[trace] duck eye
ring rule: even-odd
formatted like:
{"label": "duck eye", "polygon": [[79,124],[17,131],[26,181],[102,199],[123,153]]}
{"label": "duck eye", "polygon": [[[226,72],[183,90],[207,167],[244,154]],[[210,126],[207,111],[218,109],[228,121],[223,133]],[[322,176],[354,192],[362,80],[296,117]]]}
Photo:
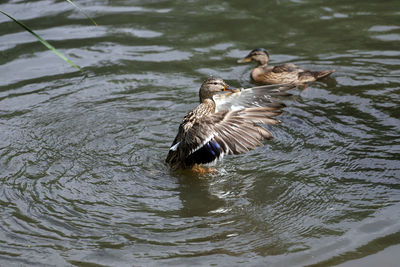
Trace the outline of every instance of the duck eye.
{"label": "duck eye", "polygon": [[216,85],[219,83],[215,82],[212,84]]}

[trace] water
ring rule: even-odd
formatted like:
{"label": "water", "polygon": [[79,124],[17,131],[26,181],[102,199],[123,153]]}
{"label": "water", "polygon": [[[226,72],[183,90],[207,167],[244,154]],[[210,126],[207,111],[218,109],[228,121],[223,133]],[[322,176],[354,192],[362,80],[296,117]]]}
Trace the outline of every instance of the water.
{"label": "water", "polygon": [[[23,21],[86,71],[87,78],[52,53],[5,16],[0,15],[0,266],[25,266],[157,266],[161,265],[272,266],[374,266],[378,263],[396,267],[400,242],[400,102],[399,1],[295,1],[170,1],[75,1],[99,23],[96,27],[68,2],[48,0],[28,1],[7,0],[0,3],[0,8]],[[263,147],[244,155],[227,157],[216,166],[220,174],[199,177],[187,172],[171,173],[163,162],[183,116],[197,104],[199,85],[210,75],[220,76],[234,86],[252,86],[249,76],[252,65],[239,65],[235,62],[257,46],[267,48],[271,55],[271,64],[289,62],[315,70],[335,68],[337,72],[327,79],[282,100],[287,106],[282,125],[269,127],[275,137]]]}

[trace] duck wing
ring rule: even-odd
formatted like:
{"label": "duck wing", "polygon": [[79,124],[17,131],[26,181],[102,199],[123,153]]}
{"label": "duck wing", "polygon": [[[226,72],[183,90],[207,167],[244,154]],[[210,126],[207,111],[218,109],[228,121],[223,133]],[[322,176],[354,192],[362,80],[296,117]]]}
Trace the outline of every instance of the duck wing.
{"label": "duck wing", "polygon": [[274,107],[278,109],[283,107],[286,105],[272,98],[275,96],[290,95],[287,91],[295,88],[296,86],[293,84],[288,83],[286,84],[281,84],[267,85],[254,87],[243,89],[238,89],[238,92],[231,93],[231,92],[226,93],[217,95],[214,95],[214,100],[216,104],[216,111],[227,110],[236,110],[251,107],[263,106],[268,107]]}
{"label": "duck wing", "polygon": [[[262,141],[273,138],[271,133],[259,124],[280,124],[279,120],[272,118],[282,113],[279,109],[267,107],[255,107],[232,111],[221,111],[204,117],[197,120],[187,132],[180,136],[180,141],[170,148],[170,152],[166,160],[172,167],[177,166],[185,168],[189,168],[196,164],[204,164],[211,163],[221,158],[226,155],[245,153],[258,147],[263,145]],[[173,159],[179,163],[168,162],[168,158]]]}
{"label": "duck wing", "polygon": [[272,72],[277,73],[291,72],[295,72],[299,71],[299,68],[295,65],[291,63],[285,63],[276,66],[272,68]]}

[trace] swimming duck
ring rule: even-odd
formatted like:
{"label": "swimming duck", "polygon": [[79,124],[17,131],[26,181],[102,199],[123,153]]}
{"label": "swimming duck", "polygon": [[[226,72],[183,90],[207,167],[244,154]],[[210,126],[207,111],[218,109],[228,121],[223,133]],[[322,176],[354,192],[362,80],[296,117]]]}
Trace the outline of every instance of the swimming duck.
{"label": "swimming duck", "polygon": [[[259,106],[234,110],[223,110],[216,112],[216,104],[213,97],[217,94],[226,91],[236,95],[240,90],[231,87],[220,78],[209,78],[201,85],[199,93],[200,99],[200,104],[185,116],[179,127],[178,133],[171,146],[165,162],[173,169],[189,169],[203,164],[212,163],[230,154],[239,154],[247,152],[257,147],[262,146],[262,141],[267,140],[272,138],[272,134],[266,129],[258,124],[280,124],[279,120],[272,118],[282,113],[283,104],[269,100],[269,104],[263,107]],[[282,92],[294,87],[281,86]]]}
{"label": "swimming duck", "polygon": [[272,84],[291,83],[295,83],[298,85],[305,85],[327,76],[336,71],[334,70],[330,70],[314,71],[304,70],[291,63],[287,63],[275,66],[267,66],[270,58],[268,52],[264,49],[260,48],[256,48],[251,51],[246,57],[237,61],[238,63],[242,63],[254,61],[258,63],[258,66],[252,70],[251,74],[251,78],[257,83],[262,84]]}

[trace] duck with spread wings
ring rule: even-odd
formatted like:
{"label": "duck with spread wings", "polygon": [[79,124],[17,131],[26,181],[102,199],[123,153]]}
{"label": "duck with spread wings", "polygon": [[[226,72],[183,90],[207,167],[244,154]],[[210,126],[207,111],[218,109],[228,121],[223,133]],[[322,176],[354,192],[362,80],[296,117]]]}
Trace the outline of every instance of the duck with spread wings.
{"label": "duck with spread wings", "polygon": [[[202,164],[212,163],[224,157],[225,155],[245,153],[262,145],[262,141],[272,139],[272,134],[259,124],[277,124],[281,123],[275,117],[282,113],[282,108],[286,105],[274,101],[269,97],[264,97],[265,102],[265,106],[245,107],[252,105],[252,101],[248,102],[242,100],[240,96],[242,95],[246,98],[260,94],[264,96],[268,93],[272,95],[281,93],[293,88],[293,85],[286,85],[268,86],[260,87],[259,90],[234,89],[227,84],[220,78],[208,78],[201,86],[199,94],[200,96],[200,104],[185,116],[179,127],[178,133],[170,148],[165,162],[173,169],[189,169]],[[228,91],[238,99],[243,108],[234,110],[226,109],[216,112],[217,105],[213,97],[224,91]]]}

